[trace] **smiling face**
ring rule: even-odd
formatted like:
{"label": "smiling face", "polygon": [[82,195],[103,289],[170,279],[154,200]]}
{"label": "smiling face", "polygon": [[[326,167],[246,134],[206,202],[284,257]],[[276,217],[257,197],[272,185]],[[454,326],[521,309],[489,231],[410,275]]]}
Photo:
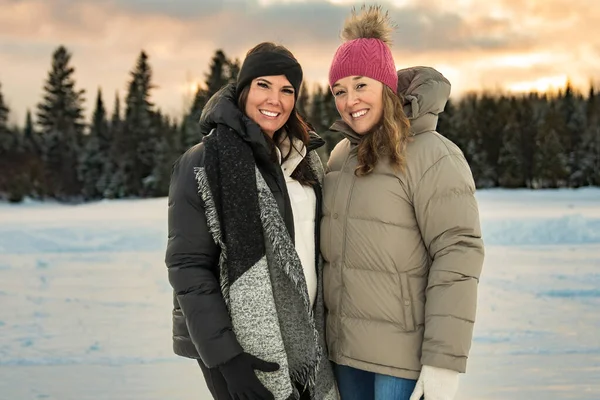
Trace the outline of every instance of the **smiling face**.
{"label": "smiling face", "polygon": [[294,107],[295,101],[294,92],[294,88],[284,74],[277,76],[266,76],[253,79],[250,85],[245,107],[245,112],[247,116],[259,125],[263,132],[272,137],[276,131],[280,129],[287,121]]}
{"label": "smiling face", "polygon": [[381,121],[383,114],[383,84],[376,80],[367,77],[357,76],[349,76],[339,80],[333,85],[332,90],[335,100],[336,107],[343,120],[358,134],[363,135],[373,130]]}

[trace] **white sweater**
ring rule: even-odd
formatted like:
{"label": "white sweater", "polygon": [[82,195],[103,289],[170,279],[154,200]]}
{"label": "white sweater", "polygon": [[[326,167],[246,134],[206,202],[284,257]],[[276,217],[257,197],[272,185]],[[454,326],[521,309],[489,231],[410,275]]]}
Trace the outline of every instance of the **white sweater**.
{"label": "white sweater", "polygon": [[[307,285],[311,308],[314,304],[316,296],[317,290],[315,235],[316,197],[314,190],[311,186],[304,186],[290,176],[305,156],[308,150],[300,140],[294,140],[294,148],[291,149],[291,154],[281,165],[285,179],[292,209],[295,235],[295,248],[302,264]],[[278,145],[278,150],[279,160],[290,151],[290,141],[286,136]]]}

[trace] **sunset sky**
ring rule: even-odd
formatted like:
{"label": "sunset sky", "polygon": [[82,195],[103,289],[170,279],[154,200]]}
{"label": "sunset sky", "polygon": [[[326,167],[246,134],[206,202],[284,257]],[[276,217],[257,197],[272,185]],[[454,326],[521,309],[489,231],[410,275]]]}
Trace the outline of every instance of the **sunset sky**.
{"label": "sunset sky", "polygon": [[[78,87],[86,90],[86,114],[90,115],[98,86],[102,89],[110,112],[116,92],[124,96],[129,74],[141,49],[147,50],[153,69],[156,88],[151,95],[155,104],[167,113],[179,118],[196,82],[203,82],[210,58],[221,47],[228,56],[241,58],[249,48],[260,41],[271,40],[285,45],[300,59],[308,84],[325,83],[331,58],[340,42],[339,31],[352,6],[361,6],[361,2],[338,0],[62,0],[0,0],[0,82],[5,99],[12,111],[11,121],[22,124],[27,107],[34,110],[41,97],[43,85],[50,67],[51,53],[62,43],[73,53],[72,62]],[[399,26],[394,35],[393,51],[397,68],[426,64],[439,69],[453,84],[453,97],[472,90],[527,91],[563,87],[567,79],[586,91],[591,81],[600,82],[600,2],[593,0],[395,0],[378,3],[390,11],[391,19]]]}

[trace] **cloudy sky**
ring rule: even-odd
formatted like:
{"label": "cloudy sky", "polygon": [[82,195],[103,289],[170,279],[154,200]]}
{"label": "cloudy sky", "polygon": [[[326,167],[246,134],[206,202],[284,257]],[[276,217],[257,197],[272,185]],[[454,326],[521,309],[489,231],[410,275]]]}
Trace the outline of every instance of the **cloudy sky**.
{"label": "cloudy sky", "polygon": [[[325,83],[330,61],[335,50],[340,43],[339,32],[351,6],[361,6],[361,2],[340,0],[0,0],[0,82],[5,99],[12,109],[12,120],[21,124],[27,108],[33,109],[41,97],[43,84],[50,66],[51,55],[58,45],[64,44],[73,54],[72,61],[78,86],[86,91],[88,114],[92,108],[97,89],[101,87],[110,110],[116,92],[124,95],[129,74],[140,51],[147,51],[154,74],[153,100],[160,108],[174,116],[180,116],[196,82],[203,82],[209,60],[217,48],[222,48],[228,56],[241,58],[250,47],[263,40],[275,41],[289,47],[302,64],[308,84]],[[453,83],[453,97],[471,90],[526,91],[562,87],[567,79],[586,91],[591,80],[600,82],[600,2],[594,0],[391,0],[379,3],[389,10],[392,20],[399,26],[394,35],[393,50],[397,68],[419,65],[430,65],[440,70]]]}

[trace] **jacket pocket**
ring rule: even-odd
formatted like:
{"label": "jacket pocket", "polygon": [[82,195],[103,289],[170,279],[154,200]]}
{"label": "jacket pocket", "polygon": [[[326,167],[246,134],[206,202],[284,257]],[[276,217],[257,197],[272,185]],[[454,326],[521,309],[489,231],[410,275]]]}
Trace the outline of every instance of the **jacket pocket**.
{"label": "jacket pocket", "polygon": [[401,298],[402,306],[403,310],[405,327],[407,332],[415,331],[415,322],[413,310],[413,306],[410,293],[408,278],[408,273],[402,272],[398,274],[400,278]]}

